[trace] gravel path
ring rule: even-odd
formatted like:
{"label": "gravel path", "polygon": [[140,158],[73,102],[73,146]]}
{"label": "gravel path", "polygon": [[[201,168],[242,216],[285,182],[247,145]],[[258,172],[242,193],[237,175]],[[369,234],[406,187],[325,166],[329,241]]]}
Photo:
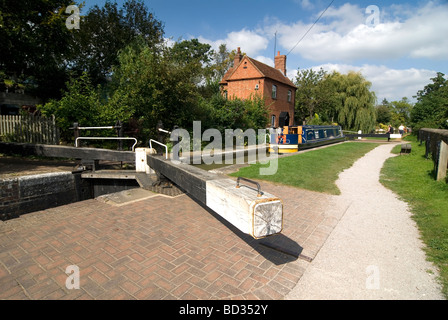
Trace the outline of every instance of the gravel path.
{"label": "gravel path", "polygon": [[376,148],[357,161],[351,168],[341,173],[337,182],[342,194],[333,198],[333,203],[329,203],[329,211],[342,209],[345,213],[315,258],[310,264],[294,289],[284,299],[376,299],[397,299],[401,300],[414,299],[444,299],[440,286],[436,280],[438,274],[436,268],[426,260],[422,242],[419,238],[419,232],[406,203],[398,199],[396,195],[379,183],[380,171],[386,159],[393,156],[390,152],[394,144],[385,144]]}

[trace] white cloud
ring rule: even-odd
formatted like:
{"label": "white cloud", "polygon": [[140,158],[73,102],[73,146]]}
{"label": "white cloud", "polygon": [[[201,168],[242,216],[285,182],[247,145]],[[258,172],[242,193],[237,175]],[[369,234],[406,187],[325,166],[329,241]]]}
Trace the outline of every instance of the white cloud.
{"label": "white cloud", "polygon": [[174,39],[168,38],[164,38],[164,41],[167,47],[171,47],[169,48],[173,47],[176,42],[177,41],[172,40]]}
{"label": "white cloud", "polygon": [[313,1],[307,0],[296,0],[297,3],[304,9],[310,9],[314,8],[314,6],[312,2]]}
{"label": "white cloud", "polygon": [[[369,15],[365,13],[365,8],[361,8],[356,5],[346,4],[338,8],[330,7],[322,18],[292,52],[300,55],[304,58],[315,61],[344,61],[349,62],[361,59],[380,59],[403,58],[409,57],[414,58],[448,59],[448,5],[439,5],[429,2],[423,7],[411,11],[403,9],[404,19],[397,16],[392,17],[390,11],[396,14],[401,11],[396,8],[392,9],[384,8],[385,14],[380,16],[380,23],[373,27],[366,26],[366,20]],[[276,24],[275,29],[279,30],[279,44],[289,51],[311,25],[299,21],[294,24]],[[271,30],[273,26],[268,26],[264,30]],[[384,9],[380,8],[380,13]]]}
{"label": "white cloud", "polygon": [[213,49],[217,50],[221,44],[225,43],[229,51],[233,50],[237,48],[237,47],[241,47],[241,50],[250,56],[254,55],[267,48],[269,42],[268,38],[254,31],[243,29],[239,31],[230,32],[225,39],[221,39],[213,41],[200,36],[198,40],[203,43],[207,43],[211,45]]}
{"label": "white cloud", "polygon": [[262,56],[257,56],[255,57],[254,58],[254,59],[263,63],[269,66],[274,67],[275,65],[275,63],[273,59],[268,57]]}
{"label": "white cloud", "polygon": [[372,83],[371,90],[375,92],[379,103],[384,98],[390,101],[399,100],[404,97],[410,98],[408,100],[414,101],[413,96],[426,85],[431,82],[430,78],[435,77],[437,72],[432,70],[411,68],[407,69],[394,69],[383,66],[370,65],[356,66],[344,64],[323,64],[312,68],[317,71],[321,68],[329,72],[336,71],[345,74],[351,71],[360,72],[366,79]]}

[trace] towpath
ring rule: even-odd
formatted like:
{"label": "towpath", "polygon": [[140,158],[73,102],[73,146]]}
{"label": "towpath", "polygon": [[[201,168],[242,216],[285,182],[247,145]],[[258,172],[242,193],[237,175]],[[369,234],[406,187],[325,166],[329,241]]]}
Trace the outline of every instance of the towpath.
{"label": "towpath", "polygon": [[292,291],[285,297],[288,299],[443,299],[440,286],[436,280],[438,273],[432,264],[426,260],[418,230],[406,203],[400,200],[396,195],[379,183],[380,171],[386,159],[393,156],[390,151],[394,144],[385,144],[376,148],[357,161],[353,166],[340,174],[337,184],[341,191],[341,195],[333,198],[333,209],[345,212],[335,228]]}

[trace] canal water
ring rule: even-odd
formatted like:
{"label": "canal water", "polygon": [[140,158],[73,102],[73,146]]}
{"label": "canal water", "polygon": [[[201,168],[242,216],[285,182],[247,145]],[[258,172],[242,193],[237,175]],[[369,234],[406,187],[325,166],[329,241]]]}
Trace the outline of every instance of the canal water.
{"label": "canal water", "polygon": [[268,151],[268,147],[264,148],[260,148],[257,150],[242,150],[233,152],[231,158],[227,154],[215,155],[212,158],[202,157],[202,160],[200,164],[193,163],[193,159],[191,159],[190,164],[194,166],[202,169],[207,171],[221,168],[237,164],[244,164],[255,163],[262,159],[267,160],[272,157]]}

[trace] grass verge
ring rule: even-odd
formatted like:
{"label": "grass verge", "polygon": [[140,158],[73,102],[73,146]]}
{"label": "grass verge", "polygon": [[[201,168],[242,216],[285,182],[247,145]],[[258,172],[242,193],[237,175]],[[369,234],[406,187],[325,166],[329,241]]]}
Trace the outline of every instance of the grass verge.
{"label": "grass verge", "polygon": [[[440,279],[443,286],[443,294],[448,300],[448,184],[444,181],[435,181],[434,176],[434,166],[432,160],[425,158],[425,144],[420,146],[415,136],[411,136],[406,138],[412,145],[411,154],[390,158],[386,161],[381,172],[380,182],[386,187],[390,189],[400,196],[404,201],[408,203],[413,214],[413,218],[416,222],[420,231],[423,242],[426,244],[426,252],[428,259],[434,263],[438,268],[440,272]],[[400,152],[399,145],[392,150],[395,154]]]}
{"label": "grass verge", "polygon": [[232,176],[239,176],[251,179],[259,179],[315,191],[338,195],[340,192],[335,183],[340,172],[352,166],[355,161],[377,146],[379,144],[371,143],[365,143],[348,142],[340,144],[334,145],[319,149],[313,150],[307,152],[278,159],[278,171],[273,175],[259,175],[260,167],[269,167],[269,164],[264,165],[258,163],[242,168],[237,172],[230,174]]}

